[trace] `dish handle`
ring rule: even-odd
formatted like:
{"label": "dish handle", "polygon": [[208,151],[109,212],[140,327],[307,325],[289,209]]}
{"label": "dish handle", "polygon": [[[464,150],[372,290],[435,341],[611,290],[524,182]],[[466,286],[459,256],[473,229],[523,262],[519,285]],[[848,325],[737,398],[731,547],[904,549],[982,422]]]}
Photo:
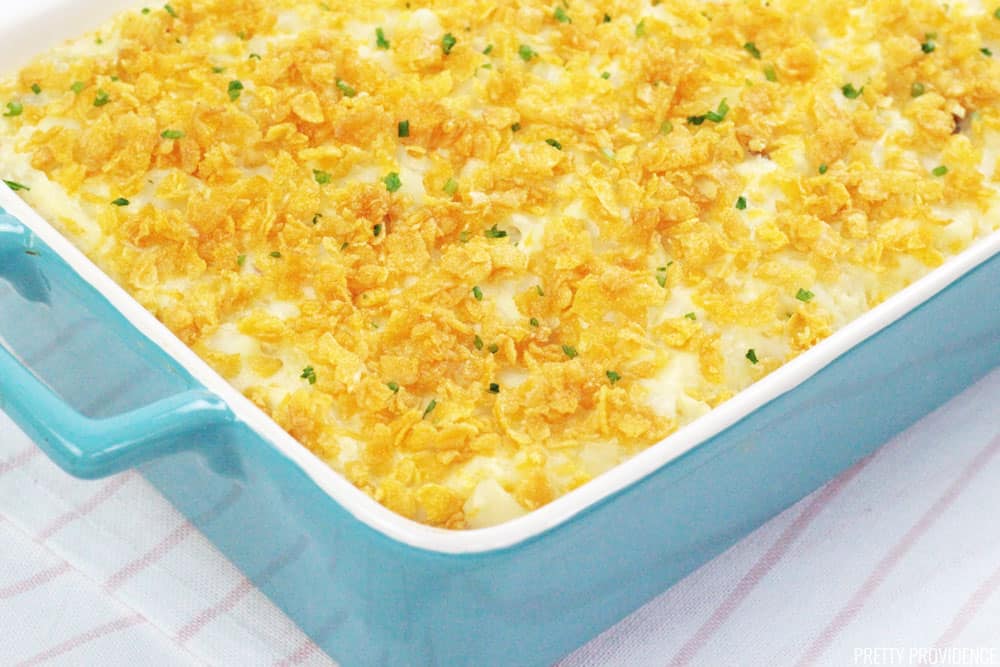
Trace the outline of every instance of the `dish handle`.
{"label": "dish handle", "polygon": [[[94,478],[110,475],[189,444],[190,440],[210,429],[234,421],[230,409],[219,397],[201,388],[186,390],[131,411],[105,418],[93,419],[78,412],[40,378],[0,338],[0,407],[63,469],[77,477]],[[0,209],[0,255],[5,251],[31,252],[32,232]],[[34,289],[31,274],[16,275],[10,278],[19,292],[29,293]]]}

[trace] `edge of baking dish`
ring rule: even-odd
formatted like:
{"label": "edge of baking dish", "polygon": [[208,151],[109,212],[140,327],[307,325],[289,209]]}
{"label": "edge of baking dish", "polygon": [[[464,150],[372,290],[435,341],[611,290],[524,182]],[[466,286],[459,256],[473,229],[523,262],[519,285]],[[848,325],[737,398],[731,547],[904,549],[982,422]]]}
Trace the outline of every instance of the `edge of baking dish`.
{"label": "edge of baking dish", "polygon": [[493,527],[462,531],[452,531],[430,527],[395,514],[359,490],[301,444],[227,382],[45,220],[10,190],[0,187],[0,207],[19,219],[132,325],[231,409],[234,416],[268,440],[275,448],[353,516],[391,539],[415,548],[449,554],[472,554],[508,548],[540,535],[651,474],[774,399],[789,392],[861,342],[895,322],[976,267],[1000,252],[1000,231],[991,234],[866,313],[718,407],[626,461],[554,501],[519,518]]}

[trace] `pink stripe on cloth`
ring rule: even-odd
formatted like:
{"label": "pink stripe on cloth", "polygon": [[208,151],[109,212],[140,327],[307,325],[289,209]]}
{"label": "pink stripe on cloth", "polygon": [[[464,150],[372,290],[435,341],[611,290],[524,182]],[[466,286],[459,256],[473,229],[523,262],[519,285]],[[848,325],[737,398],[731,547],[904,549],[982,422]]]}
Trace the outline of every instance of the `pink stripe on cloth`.
{"label": "pink stripe on cloth", "polygon": [[10,472],[24,465],[41,453],[40,449],[36,447],[32,447],[13,456],[8,460],[0,462],[0,475]]}
{"label": "pink stripe on cloth", "polygon": [[17,667],[29,667],[40,664],[71,651],[99,638],[118,632],[145,621],[142,615],[138,614],[121,618],[94,628],[86,632],[68,639],[45,650],[24,661],[17,663]]}
{"label": "pink stripe on cloth", "polygon": [[[182,524],[169,533],[163,540],[141,556],[133,560],[111,575],[105,583],[105,588],[112,592],[129,580],[154,564],[183,542],[187,537],[198,532],[197,526],[186,520]],[[214,506],[194,519],[199,523],[206,523],[213,520],[229,507],[235,503],[242,493],[242,487],[234,484],[228,494]]]}
{"label": "pink stripe on cloth", "polygon": [[0,589],[0,600],[7,599],[30,591],[41,586],[50,581],[73,569],[67,561],[62,563],[41,571],[19,582],[12,584]]}
{"label": "pink stripe on cloth", "polygon": [[286,657],[274,663],[274,667],[292,667],[299,664],[322,651],[319,648],[312,639],[307,638],[297,649]]}
{"label": "pink stripe on cloth", "polygon": [[671,661],[670,665],[677,667],[688,664],[702,647],[707,643],[758,584],[781,560],[787,553],[794,542],[820,513],[857,475],[872,459],[872,455],[863,459],[823,487],[795,519],[786,528],[768,550],[739,581],[735,587],[723,600],[689,640],[684,644]]}
{"label": "pink stripe on cloth", "polygon": [[867,579],[809,646],[796,665],[800,667],[814,664],[862,609],[870,597],[907,553],[957,499],[972,480],[1000,450],[1000,435],[998,435],[963,469],[946,490],[875,566]]}
{"label": "pink stripe on cloth", "polygon": [[77,507],[61,515],[40,531],[35,538],[42,543],[63,528],[96,509],[99,505],[110,498],[135,475],[129,471],[114,477],[107,483],[91,498]]}
{"label": "pink stripe on cloth", "polygon": [[954,617],[940,637],[935,643],[936,647],[946,647],[955,641],[969,624],[978,614],[988,599],[1000,589],[1000,568],[997,568],[974,592]]}
{"label": "pink stripe on cloth", "polygon": [[[180,644],[186,643],[210,622],[220,615],[230,610],[255,588],[255,584],[249,579],[244,577],[239,584],[218,602],[202,610],[178,631],[177,639]],[[271,561],[257,577],[261,583],[265,582],[279,570],[300,556],[305,550],[307,539],[303,536],[287,551]]]}

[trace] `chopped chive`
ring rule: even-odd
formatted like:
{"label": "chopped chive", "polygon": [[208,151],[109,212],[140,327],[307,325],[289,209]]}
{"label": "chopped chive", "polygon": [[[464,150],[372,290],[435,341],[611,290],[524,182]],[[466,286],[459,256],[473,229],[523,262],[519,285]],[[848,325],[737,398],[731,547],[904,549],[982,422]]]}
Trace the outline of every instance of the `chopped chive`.
{"label": "chopped chive", "polygon": [[270,256],[274,258],[281,258],[283,254],[279,251],[273,251],[269,253]]}
{"label": "chopped chive", "polygon": [[170,129],[162,131],[161,135],[162,138],[170,140],[175,140],[183,138],[185,136],[183,131]]}
{"label": "chopped chive", "polygon": [[141,13],[145,15],[147,15],[151,12],[150,8],[146,7],[144,8],[142,8]]}
{"label": "chopped chive", "polygon": [[317,380],[316,374],[314,368],[311,366],[306,366],[301,373],[300,378],[307,380],[310,385],[315,384]]}
{"label": "chopped chive", "polygon": [[949,171],[947,166],[943,165],[939,165],[941,166],[936,167],[932,170],[932,174],[937,177],[945,176]]}
{"label": "chopped chive", "polygon": [[741,195],[738,198],[734,207],[739,210],[745,210],[747,207],[747,201],[745,197]]}
{"label": "chopped chive", "polygon": [[667,266],[658,267],[655,275],[657,283],[662,287],[666,287],[667,275]]}
{"label": "chopped chive", "polygon": [[383,228],[383,224],[381,223],[377,223],[379,224],[374,225],[372,229],[373,231],[373,236],[377,237],[381,235]]}
{"label": "chopped chive", "polygon": [[245,32],[245,31],[240,30],[242,31],[237,32],[237,34],[238,38],[242,41],[246,41],[247,40],[247,36]]}
{"label": "chopped chive", "polygon": [[705,114],[706,119],[716,123],[722,122],[730,109],[725,98],[723,98],[720,103],[716,111],[710,111]]}
{"label": "chopped chive", "polygon": [[488,352],[492,354],[496,354],[498,352],[499,348],[497,344],[495,343],[491,343],[487,348]]}
{"label": "chopped chive", "polygon": [[482,53],[485,55],[489,55],[493,50],[494,46],[493,44],[489,44],[483,49]]}
{"label": "chopped chive", "polygon": [[533,327],[539,327],[540,325],[539,321],[537,318],[533,317],[529,319],[529,324]]}
{"label": "chopped chive", "polygon": [[922,43],[921,44],[921,49],[923,53],[928,54],[932,53],[936,49],[936,45],[929,37],[928,40]]}
{"label": "chopped chive", "polygon": [[423,413],[422,418],[426,418],[435,408],[437,404],[436,400],[432,399],[428,404],[424,412]]}
{"label": "chopped chive", "polygon": [[573,346],[562,344],[562,349],[565,355],[571,359],[575,358],[578,354],[577,350]]}
{"label": "chopped chive", "polygon": [[521,125],[519,122],[515,122],[515,123],[511,125],[511,128],[512,132],[517,132],[521,130]]}
{"label": "chopped chive", "polygon": [[772,64],[768,64],[763,68],[763,72],[767,81],[773,82],[777,82],[777,74],[775,69]]}
{"label": "chopped chive", "polygon": [[337,79],[336,84],[337,88],[341,91],[344,96],[350,98],[356,96],[357,92],[355,89],[341,79]]}
{"label": "chopped chive", "polygon": [[14,101],[6,103],[7,111],[2,115],[6,117],[11,117],[20,116],[23,112],[23,105],[20,103]]}
{"label": "chopped chive", "polygon": [[985,47],[981,47],[980,52],[984,55],[988,57],[992,57],[992,52],[989,48]]}
{"label": "chopped chive", "polygon": [[449,195],[454,195],[457,191],[459,186],[457,181],[453,178],[449,178],[443,188],[444,192]]}
{"label": "chopped chive", "polygon": [[747,352],[745,356],[751,363],[756,365],[758,362],[758,358],[754,349],[750,348]]}
{"label": "chopped chive", "polygon": [[468,242],[471,237],[471,232],[468,230],[462,230],[459,235],[460,242],[464,243]]}
{"label": "chopped chive", "polygon": [[609,14],[605,13],[602,22],[605,23],[609,23],[612,21],[612,17]]}
{"label": "chopped chive", "polygon": [[382,27],[377,27],[375,31],[376,37],[376,42],[377,48],[381,49],[386,50],[390,48],[390,42],[386,38]]}
{"label": "chopped chive", "polygon": [[129,206],[130,202],[127,198],[119,197],[111,202],[112,205],[120,207]]}
{"label": "chopped chive", "polygon": [[761,53],[756,46],[754,42],[746,42],[742,47],[748,52],[756,59],[761,60]]}
{"label": "chopped chive", "polygon": [[828,166],[825,162],[819,166],[818,171],[819,174],[822,175],[826,174],[828,170]]}
{"label": "chopped chive", "polygon": [[221,66],[214,66],[211,68],[212,72],[217,74],[225,72],[225,68]]}
{"label": "chopped chive", "polygon": [[400,189],[402,184],[398,172],[391,172],[381,179],[389,193],[394,193]]}
{"label": "chopped chive", "polygon": [[398,121],[397,130],[398,137],[403,138],[410,136],[410,125],[409,120]]}
{"label": "chopped chive", "polygon": [[326,185],[330,183],[332,179],[331,174],[327,172],[317,169],[313,169],[314,180],[318,184],[322,185]]}
{"label": "chopped chive", "polygon": [[998,7],[993,13],[994,18],[998,20],[1000,20],[1000,7]]}
{"label": "chopped chive", "polygon": [[441,43],[442,50],[445,55],[449,55],[456,44],[457,40],[453,34],[449,32],[445,34],[442,38]]}
{"label": "chopped chive", "polygon": [[500,387],[498,383],[490,383],[489,386],[489,392],[491,393],[498,394],[500,390]]}
{"label": "chopped chive", "polygon": [[523,61],[528,62],[534,57],[538,55],[529,45],[525,44],[521,44],[518,49],[518,53],[520,57]]}
{"label": "chopped chive", "polygon": [[22,184],[17,182],[4,179],[3,183],[13,191],[17,191],[21,190],[30,191],[31,188]]}
{"label": "chopped chive", "polygon": [[926,91],[925,85],[920,82],[914,82],[911,86],[911,97],[916,98],[922,96]]}
{"label": "chopped chive", "polygon": [[179,17],[178,16],[178,15],[174,8],[168,3],[163,6],[164,10],[171,16],[175,18]]}
{"label": "chopped chive", "polygon": [[471,291],[474,297],[478,301],[483,301],[483,292],[479,286],[474,286]]}
{"label": "chopped chive", "polygon": [[638,23],[635,28],[635,37],[642,37],[646,35],[645,19],[643,17]]}
{"label": "chopped chive", "polygon": [[80,81],[77,81],[72,84],[70,88],[73,92],[77,94],[81,93],[84,88],[86,84]]}
{"label": "chopped chive", "polygon": [[803,288],[799,288],[795,296],[799,300],[804,302],[808,302],[816,295],[812,292]]}
{"label": "chopped chive", "polygon": [[689,312],[684,315],[684,317],[690,320],[695,321],[697,320],[697,315],[693,312]]}
{"label": "chopped chive", "polygon": [[553,15],[556,20],[562,23],[572,23],[572,20],[565,11],[563,7],[557,6],[555,10]]}
{"label": "chopped chive", "polygon": [[260,60],[263,58],[259,55],[261,54],[254,53],[250,53],[248,57],[248,59],[255,59]]}
{"label": "chopped chive", "polygon": [[394,393],[398,393],[398,392],[400,388],[398,384],[394,381],[389,381],[386,386]]}
{"label": "chopped chive", "polygon": [[548,138],[544,142],[558,150],[562,150],[562,146],[560,142],[553,138]]}
{"label": "chopped chive", "polygon": [[859,89],[855,88],[852,83],[846,83],[841,89],[844,96],[849,99],[855,99],[859,97],[862,93],[864,89],[864,85]]}
{"label": "chopped chive", "polygon": [[613,370],[606,371],[606,375],[610,382],[614,384],[622,378],[619,373]]}
{"label": "chopped chive", "polygon": [[611,73],[607,71],[603,71],[601,75],[601,78],[606,80],[610,79],[611,75]]}
{"label": "chopped chive", "polygon": [[110,97],[108,93],[102,89],[99,89],[92,104],[96,107],[100,107],[105,105],[110,102]]}
{"label": "chopped chive", "polygon": [[244,91],[244,85],[238,80],[231,80],[228,85],[227,91],[229,98],[233,101],[237,100],[240,96],[243,89]]}
{"label": "chopped chive", "polygon": [[36,95],[40,94],[43,91],[38,83],[33,83],[31,87],[32,92]]}
{"label": "chopped chive", "polygon": [[487,238],[503,238],[508,236],[508,233],[504,230],[499,229],[496,223],[490,228],[484,231],[484,236]]}
{"label": "chopped chive", "polygon": [[482,350],[484,346],[482,339],[477,335],[476,336],[475,334],[473,343],[475,348],[478,350]]}
{"label": "chopped chive", "polygon": [[237,258],[237,262],[238,266],[242,268],[244,266],[247,256],[244,254],[240,254]]}
{"label": "chopped chive", "polygon": [[315,213],[311,221],[313,225],[319,224],[318,223],[318,219],[324,215],[320,213]]}
{"label": "chopped chive", "polygon": [[668,120],[665,120],[661,123],[659,131],[661,135],[668,135],[673,131],[673,127],[672,122]]}
{"label": "chopped chive", "polygon": [[544,296],[544,292],[542,287],[540,286],[542,285],[536,285],[536,291],[539,297],[543,297]]}

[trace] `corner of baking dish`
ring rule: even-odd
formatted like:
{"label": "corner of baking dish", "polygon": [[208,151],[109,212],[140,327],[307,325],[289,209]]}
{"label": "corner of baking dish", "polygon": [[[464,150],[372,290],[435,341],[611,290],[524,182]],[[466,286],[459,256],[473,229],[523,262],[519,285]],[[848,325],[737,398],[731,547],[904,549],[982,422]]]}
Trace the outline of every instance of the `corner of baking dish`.
{"label": "corner of baking dish", "polygon": [[452,531],[423,525],[395,514],[364,494],[293,438],[210,367],[15,194],[0,187],[0,207],[15,215],[87,282],[100,292],[123,317],[191,374],[193,378],[222,399],[240,419],[267,440],[353,516],[388,537],[413,548],[447,554],[473,554],[513,547],[568,521],[593,505],[642,479],[784,393],[790,391],[857,344],[885,328],[1000,251],[1000,232],[995,232],[893,296],[718,407],[625,462],[541,508],[499,526],[465,531]]}

